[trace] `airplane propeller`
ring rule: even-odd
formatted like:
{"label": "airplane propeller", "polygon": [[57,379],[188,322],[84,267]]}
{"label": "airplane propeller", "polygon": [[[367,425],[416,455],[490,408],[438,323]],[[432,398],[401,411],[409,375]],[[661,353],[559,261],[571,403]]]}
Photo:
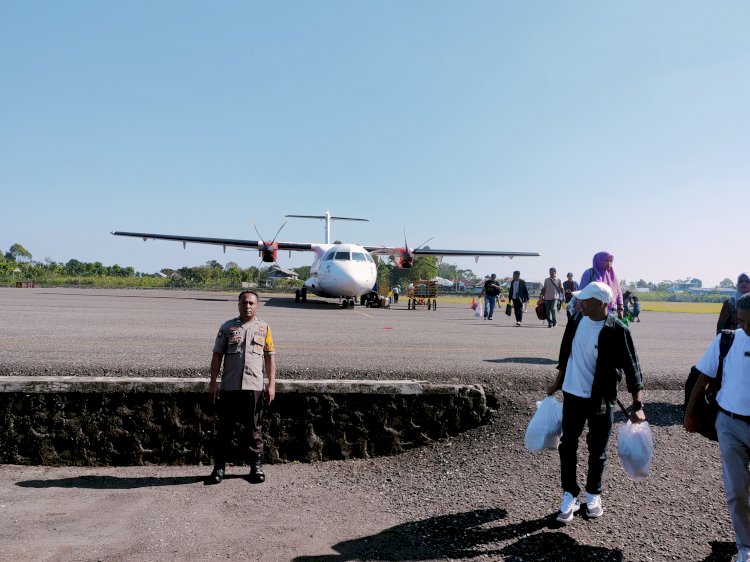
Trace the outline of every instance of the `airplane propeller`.
{"label": "airplane propeller", "polygon": [[260,239],[259,244],[259,254],[261,258],[261,262],[271,263],[275,263],[280,270],[281,268],[277,261],[278,251],[278,243],[276,240],[280,232],[287,223],[287,220],[280,226],[272,240],[268,241],[263,239],[263,237],[260,233],[255,222],[253,220],[253,226]]}
{"label": "airplane propeller", "polygon": [[404,238],[405,244],[403,248],[397,248],[398,253],[394,255],[394,257],[397,267],[407,269],[413,267],[415,258],[415,252],[423,247],[435,237],[431,237],[415,248],[413,249],[409,249],[405,230],[404,232]]}

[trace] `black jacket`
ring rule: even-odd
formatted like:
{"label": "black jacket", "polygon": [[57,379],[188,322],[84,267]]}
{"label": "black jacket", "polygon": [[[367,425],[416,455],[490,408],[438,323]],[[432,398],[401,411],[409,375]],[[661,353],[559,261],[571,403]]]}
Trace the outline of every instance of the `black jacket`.
{"label": "black jacket", "polygon": [[519,279],[518,295],[512,295],[514,281],[512,280],[510,281],[509,294],[509,298],[514,298],[523,302],[529,302],[529,296],[526,284],[523,279]]}
{"label": "black jacket", "polygon": [[[607,407],[614,407],[617,397],[618,388],[624,372],[628,391],[632,394],[644,388],[642,375],[638,358],[633,343],[630,331],[619,319],[610,315],[606,320],[598,338],[598,354],[592,388],[592,404],[601,412],[606,411]],[[572,348],[573,340],[582,316],[580,312],[569,320],[561,343],[558,368],[562,371],[561,387]]]}

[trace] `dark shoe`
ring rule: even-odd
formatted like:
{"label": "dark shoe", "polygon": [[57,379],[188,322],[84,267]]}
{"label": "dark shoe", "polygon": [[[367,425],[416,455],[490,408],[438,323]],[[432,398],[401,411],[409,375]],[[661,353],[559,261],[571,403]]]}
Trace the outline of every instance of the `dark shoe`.
{"label": "dark shoe", "polygon": [[253,462],[250,473],[249,477],[250,483],[263,483],[265,480],[265,476],[260,460]]}
{"label": "dark shoe", "polygon": [[205,480],[205,484],[210,485],[215,484],[219,484],[223,479],[225,474],[225,470],[221,468],[214,468],[212,472]]}

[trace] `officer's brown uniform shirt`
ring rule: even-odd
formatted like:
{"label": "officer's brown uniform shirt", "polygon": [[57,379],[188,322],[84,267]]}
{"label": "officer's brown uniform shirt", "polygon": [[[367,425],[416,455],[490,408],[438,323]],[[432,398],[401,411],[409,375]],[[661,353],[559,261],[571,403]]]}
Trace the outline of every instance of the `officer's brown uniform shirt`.
{"label": "officer's brown uniform shirt", "polygon": [[237,317],[224,323],[221,327],[215,341],[213,352],[224,354],[223,369],[221,379],[221,391],[247,390],[262,391],[264,384],[263,380],[264,368],[264,355],[275,354],[275,349],[270,328],[267,322],[256,318],[244,323]]}

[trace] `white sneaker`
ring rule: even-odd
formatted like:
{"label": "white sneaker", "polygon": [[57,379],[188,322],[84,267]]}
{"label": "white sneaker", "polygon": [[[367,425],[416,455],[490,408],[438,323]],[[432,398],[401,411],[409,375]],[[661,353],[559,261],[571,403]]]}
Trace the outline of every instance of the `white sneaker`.
{"label": "white sneaker", "polygon": [[744,547],[738,549],[738,554],[736,558],[736,562],[750,562],[750,548]]}
{"label": "white sneaker", "polygon": [[574,497],[570,492],[564,492],[560,508],[560,512],[556,518],[558,522],[564,523],[568,523],[573,520],[574,515],[580,508],[581,503],[578,497]]}
{"label": "white sneaker", "polygon": [[596,518],[600,517],[603,513],[603,508],[601,504],[601,494],[589,494],[587,491],[586,496],[586,515],[590,518]]}

